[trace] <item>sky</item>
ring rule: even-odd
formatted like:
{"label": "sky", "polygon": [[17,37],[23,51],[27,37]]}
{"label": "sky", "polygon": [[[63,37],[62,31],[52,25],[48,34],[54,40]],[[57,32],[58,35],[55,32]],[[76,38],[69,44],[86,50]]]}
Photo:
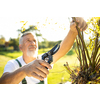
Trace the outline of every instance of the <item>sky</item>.
{"label": "sky", "polygon": [[[71,17],[62,17],[64,16],[59,17],[47,16],[49,17],[42,16],[44,17],[28,17],[26,18],[22,17],[24,18],[18,17],[0,17],[0,35],[4,36],[7,42],[8,41],[9,41],[10,38],[17,38],[18,36],[18,31],[16,30],[20,29],[21,29],[21,28],[23,24],[24,23],[20,23],[20,21],[26,21],[24,22],[28,21],[26,25],[25,26],[26,30],[29,26],[30,25],[36,25],[40,31],[40,32],[44,38],[45,38],[50,41],[54,41],[63,40],[64,38],[67,34],[70,28],[70,23],[69,18]],[[89,17],[83,17],[85,21],[86,19],[86,22]],[[87,35],[86,37],[85,35],[85,39],[88,39]],[[39,22],[38,24],[36,23]],[[40,40],[41,42],[41,39]]]}
{"label": "sky", "polygon": [[[40,32],[43,36],[45,38],[48,40],[52,41],[56,41],[64,39],[67,34],[68,33],[70,24],[69,23],[68,17],[72,17],[72,16],[76,17],[80,17],[84,16],[84,18],[86,21],[88,17],[86,16],[98,16],[95,8],[100,5],[97,2],[96,7],[91,6],[95,4],[91,0],[91,5],[90,4],[89,6],[90,2],[86,0],[83,2],[82,2],[79,0],[72,0],[68,1],[64,0],[49,0],[51,1],[45,0],[27,0],[29,1],[21,0],[14,1],[12,0],[4,0],[0,2],[0,35],[3,35],[5,38],[7,42],[11,36],[12,39],[18,37],[18,34],[17,29],[20,29],[22,25],[23,24],[19,22],[22,21],[28,21],[28,23],[26,25],[27,28],[30,25],[37,25],[37,22],[41,22],[39,24],[39,28]],[[43,27],[43,24],[45,24],[45,21],[47,17],[50,22],[50,24],[47,24],[46,22],[46,26]],[[85,35],[86,40],[89,37]],[[60,29],[59,27],[60,25]],[[56,23],[58,24],[55,24]]]}
{"label": "sky", "polygon": [[[11,0],[4,0],[0,2],[0,35],[3,35],[5,38],[7,42],[11,36],[12,39],[18,37],[18,34],[17,29],[20,29],[22,25],[23,24],[19,22],[22,21],[28,21],[27,25],[25,26],[27,27],[30,25],[37,25],[37,22],[41,22],[39,24],[39,28],[40,32],[43,36],[45,38],[48,40],[55,41],[64,39],[67,34],[68,33],[70,24],[69,23],[68,17],[80,17],[84,16],[84,18],[86,21],[88,17],[86,16],[98,16],[95,8],[100,5],[97,2],[96,7],[92,6],[94,5],[94,2],[91,1],[91,5],[89,5],[90,3],[90,1],[84,0],[84,2],[82,2],[79,0],[68,0],[70,1],[62,0],[27,0],[19,0],[15,1]],[[43,24],[45,24],[45,21],[47,17],[50,23],[51,24],[46,24],[45,28],[44,26],[43,28]],[[86,40],[89,37],[85,35]],[[60,25],[60,29],[59,27]],[[96,0],[95,1],[96,3]],[[55,24],[56,23],[58,24]]]}

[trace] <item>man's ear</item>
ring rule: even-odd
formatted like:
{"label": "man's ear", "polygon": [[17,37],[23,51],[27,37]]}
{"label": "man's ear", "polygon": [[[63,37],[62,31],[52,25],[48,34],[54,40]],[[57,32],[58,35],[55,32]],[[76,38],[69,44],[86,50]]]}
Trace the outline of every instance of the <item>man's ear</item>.
{"label": "man's ear", "polygon": [[19,48],[22,52],[22,47],[23,46],[19,45]]}

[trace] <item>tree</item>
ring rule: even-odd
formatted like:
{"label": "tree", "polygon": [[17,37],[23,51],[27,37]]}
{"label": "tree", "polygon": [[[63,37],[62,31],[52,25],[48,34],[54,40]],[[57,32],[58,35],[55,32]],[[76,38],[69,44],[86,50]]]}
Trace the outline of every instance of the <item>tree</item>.
{"label": "tree", "polygon": [[61,40],[57,41],[48,41],[48,47],[52,47],[57,44],[60,44],[61,42]]}
{"label": "tree", "polygon": [[18,52],[19,48],[19,38],[15,39],[10,38],[9,42],[9,46],[13,46],[15,51],[16,49]]}
{"label": "tree", "polygon": [[28,31],[34,31],[38,30],[39,31],[36,26],[32,25],[29,25],[29,28],[25,29],[25,27],[21,27],[23,28],[16,30],[22,33],[23,34]]}
{"label": "tree", "polygon": [[22,25],[21,29],[18,29],[17,31],[22,33],[23,34],[26,32],[31,31],[35,31],[36,36],[42,36],[42,34],[37,33],[37,31],[41,31],[37,29],[37,26],[33,25],[28,25],[30,26],[26,29],[25,27],[28,21],[24,22],[26,21],[21,21],[19,22],[24,24]]}
{"label": "tree", "polygon": [[1,34],[0,36],[0,45],[4,45],[5,43],[5,39]]}

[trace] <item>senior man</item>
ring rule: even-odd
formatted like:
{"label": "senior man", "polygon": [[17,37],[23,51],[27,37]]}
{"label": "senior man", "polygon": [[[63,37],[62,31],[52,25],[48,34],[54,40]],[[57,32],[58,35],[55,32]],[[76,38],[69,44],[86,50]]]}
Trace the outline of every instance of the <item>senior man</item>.
{"label": "senior man", "polygon": [[[52,66],[48,63],[42,60],[37,59],[38,50],[38,46],[36,36],[31,33],[32,32],[28,32],[24,34],[23,34],[20,39],[19,42],[19,49],[22,51],[23,55],[19,57],[15,60],[15,59],[8,61],[8,62],[5,67],[4,70],[4,72],[0,80],[0,83],[3,84],[22,84],[22,80],[25,79],[28,85],[29,84],[37,84],[45,79],[49,73],[49,69],[52,69]],[[68,52],[73,44],[76,37],[78,33],[76,28],[76,24],[73,20],[70,25],[70,29],[67,36],[66,35],[65,39],[61,42],[59,50],[53,55],[53,60],[52,64],[54,64],[54,63]],[[87,25],[83,18],[79,17],[76,17],[76,21],[78,22],[78,26],[82,32],[84,30],[87,28]],[[49,68],[48,69],[45,68],[45,67]]]}

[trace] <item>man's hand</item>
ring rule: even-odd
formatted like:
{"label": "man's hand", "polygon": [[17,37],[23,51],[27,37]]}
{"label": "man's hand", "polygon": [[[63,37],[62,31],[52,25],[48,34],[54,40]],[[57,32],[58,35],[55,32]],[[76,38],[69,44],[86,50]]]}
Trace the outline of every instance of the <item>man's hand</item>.
{"label": "man's hand", "polygon": [[[47,75],[48,73],[49,75],[49,71],[47,70],[52,68],[51,65],[43,60],[35,60],[30,63],[24,66],[23,68],[25,72],[26,76],[31,77],[32,77],[36,78],[40,80],[44,80],[45,77],[46,79]],[[45,67],[49,68],[47,69]]]}
{"label": "man's hand", "polygon": [[[86,21],[81,17],[75,17],[76,19],[77,24],[78,22],[78,29],[79,27],[81,32],[82,31],[86,30],[87,26]],[[73,32],[78,34],[76,27],[76,24],[74,20],[73,19],[70,25],[70,30]]]}

